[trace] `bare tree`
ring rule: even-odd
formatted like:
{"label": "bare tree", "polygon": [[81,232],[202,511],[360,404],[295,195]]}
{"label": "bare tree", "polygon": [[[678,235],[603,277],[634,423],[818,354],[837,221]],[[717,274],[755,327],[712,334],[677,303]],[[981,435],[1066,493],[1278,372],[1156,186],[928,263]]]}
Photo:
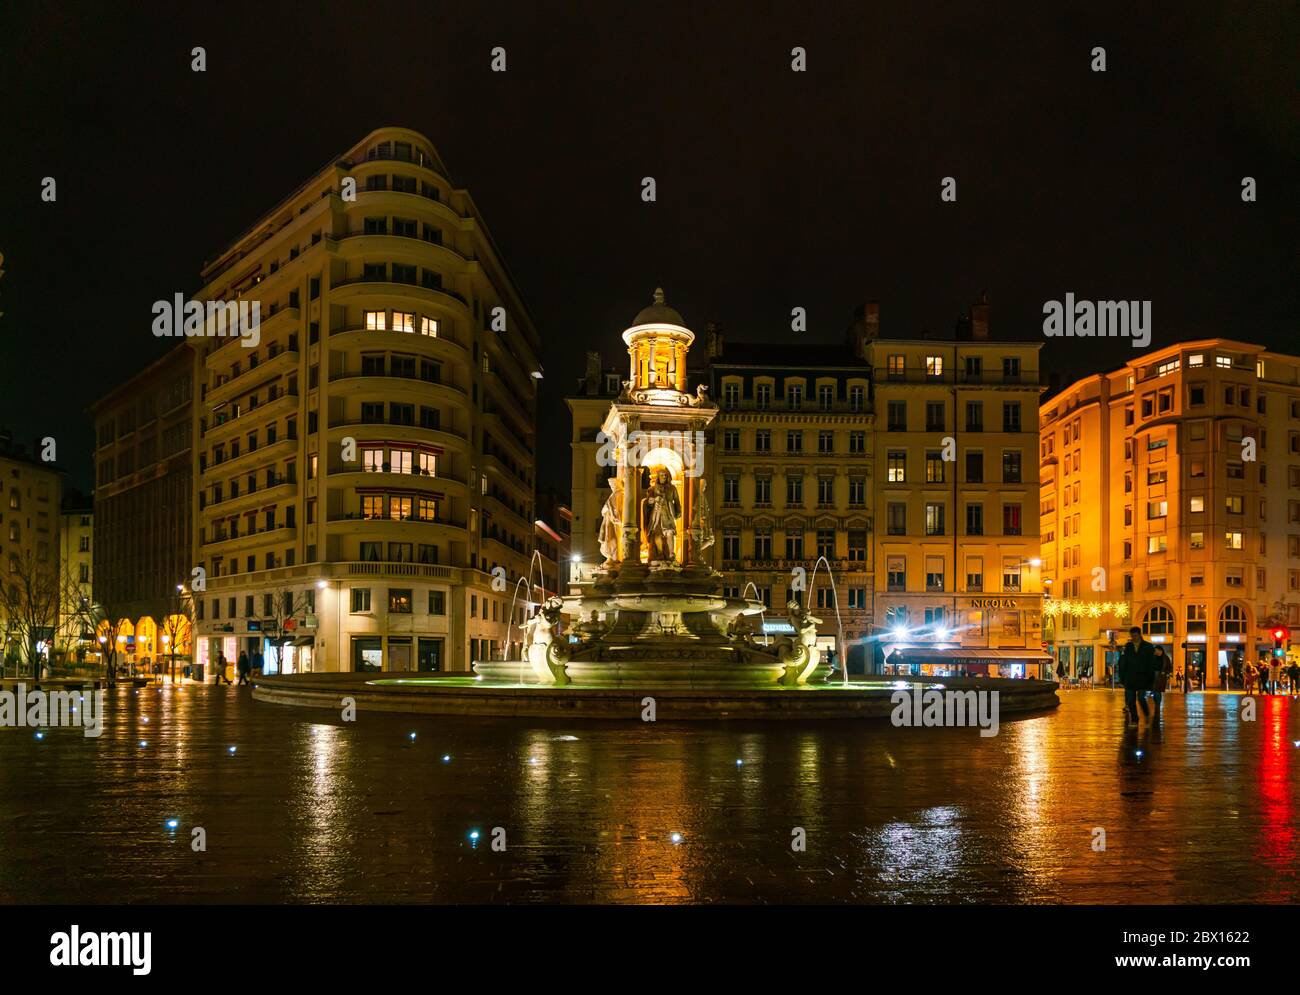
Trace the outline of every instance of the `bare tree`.
{"label": "bare tree", "polygon": [[176,650],[179,643],[192,639],[194,628],[195,603],[191,594],[182,586],[178,586],[177,591],[166,600],[162,611],[161,634],[167,643],[168,661],[168,668],[172,681],[175,682],[175,662]]}
{"label": "bare tree", "polygon": [[24,556],[11,558],[7,579],[0,579],[0,606],[5,622],[4,659],[17,659],[20,665],[25,663],[34,679],[39,679],[41,656],[38,644],[52,645],[57,627],[63,585],[58,566],[40,558],[29,550]]}
{"label": "bare tree", "polygon": [[90,617],[91,602],[86,585],[66,571],[62,579],[61,605],[56,641],[67,663],[75,662],[79,665],[84,663],[87,643],[94,640],[94,623]]}
{"label": "bare tree", "polygon": [[75,605],[80,629],[92,632],[100,644],[102,661],[105,669],[105,677],[110,685],[115,685],[117,674],[116,664],[122,623],[127,620],[121,611],[114,605],[79,597],[73,604]]}
{"label": "bare tree", "polygon": [[296,596],[290,588],[284,588],[274,592],[272,599],[272,612],[264,627],[264,634],[270,637],[278,649],[283,649],[282,645],[288,634],[296,631],[311,611],[311,605],[305,592]]}

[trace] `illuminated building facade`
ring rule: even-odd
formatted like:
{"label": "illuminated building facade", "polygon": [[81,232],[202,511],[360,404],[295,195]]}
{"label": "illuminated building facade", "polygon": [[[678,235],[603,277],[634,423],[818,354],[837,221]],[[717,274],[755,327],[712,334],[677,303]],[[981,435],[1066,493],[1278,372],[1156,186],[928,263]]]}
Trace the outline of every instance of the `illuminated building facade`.
{"label": "illuminated building facade", "polygon": [[[1239,649],[1250,660],[1273,649],[1272,626],[1300,624],[1300,360],[1232,339],[1211,339],[1179,344],[1144,354],[1117,370],[1080,379],[1043,403],[1040,415],[1041,500],[1044,572],[1052,582],[1047,634],[1058,660],[1070,675],[1104,677],[1111,632],[1122,645],[1129,624],[1140,624],[1147,638],[1170,651],[1177,671],[1194,666],[1210,687],[1222,685],[1221,671]],[[1096,604],[1124,605],[1123,614],[1093,610]]]}
{"label": "illuminated building facade", "polygon": [[[60,471],[38,459],[21,444],[16,444],[8,431],[0,431],[0,584],[20,586],[29,580],[36,591],[50,590],[60,576],[60,509],[62,480]],[[13,675],[15,662],[29,658],[23,647],[23,633],[14,627],[14,621],[6,617],[6,600],[0,597],[0,639],[3,643],[2,657],[8,674]],[[42,652],[48,653],[48,644],[53,641],[58,623],[57,609],[51,616],[48,631],[26,633]],[[27,610],[30,619],[39,613],[30,610],[20,594],[14,605],[19,612]],[[29,602],[43,604],[44,600],[39,594]]]}
{"label": "illuminated building facade", "polygon": [[879,312],[873,303],[864,308],[859,333],[871,369],[874,424],[872,447],[874,610],[886,672],[1046,677],[1041,637],[1042,577],[1039,542],[1036,414],[1041,390],[1038,359],[1041,343],[991,339],[987,301],[981,301],[958,323],[953,339],[894,339],[881,336]]}
{"label": "illuminated building facade", "polygon": [[773,635],[793,632],[784,618],[786,602],[795,597],[817,616],[819,643],[839,667],[847,648],[850,670],[864,673],[871,664],[864,639],[871,632],[873,575],[871,466],[874,420],[870,404],[871,374],[867,359],[851,333],[844,345],[730,343],[716,325],[708,331],[708,385],[720,411],[713,434],[711,496],[717,538],[713,549],[714,565],[727,576],[726,596],[757,596],[778,616],[763,625]]}
{"label": "illuminated building facade", "polygon": [[404,129],[383,127],[331,161],[205,267],[199,301],[259,301],[260,340],[253,349],[237,338],[193,338],[198,365],[193,562],[206,571],[206,590],[197,594],[201,658],[261,652],[265,672],[320,670],[468,671],[471,660],[499,655],[515,579],[526,574],[534,532],[534,446],[538,335],[468,192],[454,186],[428,138]]}
{"label": "illuminated building facade", "polygon": [[93,505],[74,492],[68,491],[65,496],[60,515],[60,570],[62,578],[61,589],[60,624],[56,642],[57,648],[72,657],[93,647],[93,638],[88,646],[82,639],[89,606],[93,597]]}

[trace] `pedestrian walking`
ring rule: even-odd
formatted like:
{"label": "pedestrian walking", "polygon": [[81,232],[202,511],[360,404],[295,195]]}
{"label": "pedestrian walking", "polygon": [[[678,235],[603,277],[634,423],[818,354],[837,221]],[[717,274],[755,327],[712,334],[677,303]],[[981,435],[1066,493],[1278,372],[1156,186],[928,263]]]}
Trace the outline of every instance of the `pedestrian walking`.
{"label": "pedestrian walking", "polygon": [[214,666],[215,684],[219,686],[224,680],[227,685],[232,684],[226,674],[227,661],[222,652],[218,651]]}
{"label": "pedestrian walking", "polygon": [[238,681],[238,685],[245,685],[249,684],[249,674],[251,667],[249,658],[246,652],[241,651],[237,661]]}
{"label": "pedestrian walking", "polygon": [[1158,722],[1160,718],[1160,708],[1163,694],[1167,688],[1172,668],[1172,663],[1166,655],[1163,647],[1157,646],[1154,651],[1154,668],[1151,698],[1152,705],[1151,714],[1152,721]]}
{"label": "pedestrian walking", "polygon": [[1269,666],[1270,695],[1279,693],[1282,674],[1281,673],[1281,661],[1275,656]]}
{"label": "pedestrian walking", "polygon": [[1139,720],[1139,708],[1145,717],[1145,700],[1154,683],[1155,663],[1153,645],[1143,639],[1141,626],[1133,626],[1129,631],[1130,639],[1121,653],[1116,674],[1124,688],[1126,723],[1137,724]]}

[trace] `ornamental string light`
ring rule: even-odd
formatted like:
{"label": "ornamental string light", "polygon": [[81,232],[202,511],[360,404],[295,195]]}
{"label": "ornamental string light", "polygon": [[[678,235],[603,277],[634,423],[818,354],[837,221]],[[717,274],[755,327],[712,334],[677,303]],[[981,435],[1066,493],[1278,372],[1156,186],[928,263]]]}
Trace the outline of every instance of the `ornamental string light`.
{"label": "ornamental string light", "polygon": [[1043,614],[1052,617],[1067,615],[1078,617],[1100,618],[1104,614],[1109,614],[1118,619],[1127,618],[1131,612],[1127,602],[1090,602],[1065,599],[1058,600],[1054,599],[1043,603]]}

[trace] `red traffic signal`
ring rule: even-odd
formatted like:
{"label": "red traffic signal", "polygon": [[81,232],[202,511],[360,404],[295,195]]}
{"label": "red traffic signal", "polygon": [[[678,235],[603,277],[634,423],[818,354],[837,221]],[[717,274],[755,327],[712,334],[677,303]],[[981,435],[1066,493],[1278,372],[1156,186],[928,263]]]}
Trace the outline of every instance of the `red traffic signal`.
{"label": "red traffic signal", "polygon": [[1289,632],[1287,628],[1279,626],[1272,631],[1272,635],[1275,641],[1280,643],[1286,641],[1289,635]]}

